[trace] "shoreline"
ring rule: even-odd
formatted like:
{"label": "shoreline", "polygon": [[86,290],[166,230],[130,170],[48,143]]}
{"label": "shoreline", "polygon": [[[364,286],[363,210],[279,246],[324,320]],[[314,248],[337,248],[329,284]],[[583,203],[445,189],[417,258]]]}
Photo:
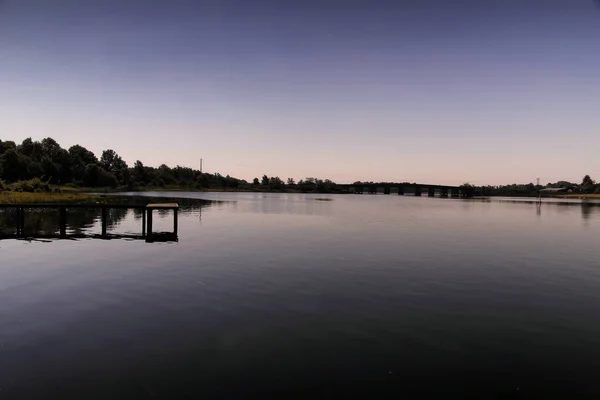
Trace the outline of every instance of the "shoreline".
{"label": "shoreline", "polygon": [[93,202],[101,197],[97,195],[74,192],[24,192],[2,191],[0,193],[0,204],[38,203],[74,203]]}
{"label": "shoreline", "polygon": [[[119,188],[83,188],[61,187],[59,192],[56,186],[55,191],[47,192],[28,192],[0,191],[0,204],[31,203],[73,203],[96,202],[104,197],[102,194],[132,192],[130,193],[143,192],[196,192],[200,193],[204,192],[209,193],[273,193],[314,194],[350,194],[348,193],[338,193],[303,192],[295,190],[284,190],[280,191],[268,190],[250,190],[210,188],[203,189],[175,187],[140,187],[131,189]],[[559,194],[548,196],[543,196],[542,199],[579,199],[583,200],[592,199],[600,199],[600,194],[572,194]],[[506,197],[525,198],[522,196],[484,196],[488,198],[501,197]],[[529,196],[534,200],[538,197]]]}

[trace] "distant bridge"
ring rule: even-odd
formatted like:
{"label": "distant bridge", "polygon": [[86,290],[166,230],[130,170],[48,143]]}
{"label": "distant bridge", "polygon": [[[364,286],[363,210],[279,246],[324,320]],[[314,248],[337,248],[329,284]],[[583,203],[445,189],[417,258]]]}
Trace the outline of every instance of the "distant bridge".
{"label": "distant bridge", "polygon": [[443,185],[414,183],[356,183],[352,184],[347,184],[337,185],[347,193],[364,194],[362,193],[375,194],[379,193],[388,194],[394,194],[403,195],[407,194],[417,196],[422,196],[424,192],[430,197],[471,197],[475,194],[473,188],[465,187]]}

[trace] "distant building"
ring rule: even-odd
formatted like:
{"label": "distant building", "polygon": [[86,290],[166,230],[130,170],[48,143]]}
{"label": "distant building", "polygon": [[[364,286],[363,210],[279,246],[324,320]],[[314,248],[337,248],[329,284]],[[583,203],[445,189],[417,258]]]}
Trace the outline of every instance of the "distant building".
{"label": "distant building", "polygon": [[[545,188],[540,190],[540,192],[551,193],[556,193],[567,192],[567,189],[563,187],[559,188]],[[571,190],[568,191],[571,192]]]}

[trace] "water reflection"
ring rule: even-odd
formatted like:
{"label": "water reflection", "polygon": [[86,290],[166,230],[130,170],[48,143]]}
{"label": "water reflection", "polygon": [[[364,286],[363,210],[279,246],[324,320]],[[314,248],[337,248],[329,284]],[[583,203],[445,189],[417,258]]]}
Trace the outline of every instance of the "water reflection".
{"label": "water reflection", "polygon": [[593,214],[597,214],[600,213],[600,202],[583,200],[561,201],[548,200],[546,199],[541,202],[537,200],[525,199],[497,199],[496,201],[504,203],[523,204],[530,204],[535,205],[536,215],[541,217],[542,213],[542,209],[552,209],[553,212],[558,213],[567,213],[575,207],[579,207],[581,211],[581,215],[582,219],[587,220],[593,218]]}
{"label": "water reflection", "polygon": [[581,215],[583,219],[587,220],[591,218],[593,213],[598,213],[600,210],[600,204],[597,203],[583,202],[581,204]]}
{"label": "water reflection", "polygon": [[283,195],[279,196],[264,196],[253,201],[243,202],[240,204],[235,204],[234,208],[238,211],[245,212],[265,214],[284,214],[291,215],[295,214],[310,215],[330,215],[332,212],[334,199],[329,197],[314,197],[296,196]]}

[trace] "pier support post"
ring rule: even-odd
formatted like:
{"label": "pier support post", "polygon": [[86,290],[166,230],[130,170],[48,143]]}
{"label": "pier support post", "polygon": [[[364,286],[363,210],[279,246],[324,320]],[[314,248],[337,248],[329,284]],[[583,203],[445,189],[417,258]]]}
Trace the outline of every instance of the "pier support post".
{"label": "pier support post", "polygon": [[66,207],[62,206],[59,211],[60,215],[60,236],[64,238],[66,235],[67,216],[66,211]]}
{"label": "pier support post", "polygon": [[399,186],[398,189],[398,195],[404,195],[404,188],[401,186]]}
{"label": "pier support post", "polygon": [[420,196],[422,195],[421,191],[421,187],[417,186],[416,185],[414,195],[416,196]]}
{"label": "pier support post", "polygon": [[435,195],[435,188],[428,188],[428,196],[430,197],[434,197]]}
{"label": "pier support post", "polygon": [[387,187],[384,187],[384,194],[389,195],[391,191],[390,187],[389,186],[385,186]]}
{"label": "pier support post", "polygon": [[174,215],[174,235],[177,236],[178,234],[178,209],[174,209],[173,211]]}
{"label": "pier support post", "polygon": [[146,211],[144,210],[142,210],[142,236],[145,237],[146,235]]}
{"label": "pier support post", "polygon": [[152,218],[152,214],[153,210],[150,208],[148,208],[147,211],[147,230],[146,234],[147,236],[151,236],[152,234],[152,227],[153,223]]}

